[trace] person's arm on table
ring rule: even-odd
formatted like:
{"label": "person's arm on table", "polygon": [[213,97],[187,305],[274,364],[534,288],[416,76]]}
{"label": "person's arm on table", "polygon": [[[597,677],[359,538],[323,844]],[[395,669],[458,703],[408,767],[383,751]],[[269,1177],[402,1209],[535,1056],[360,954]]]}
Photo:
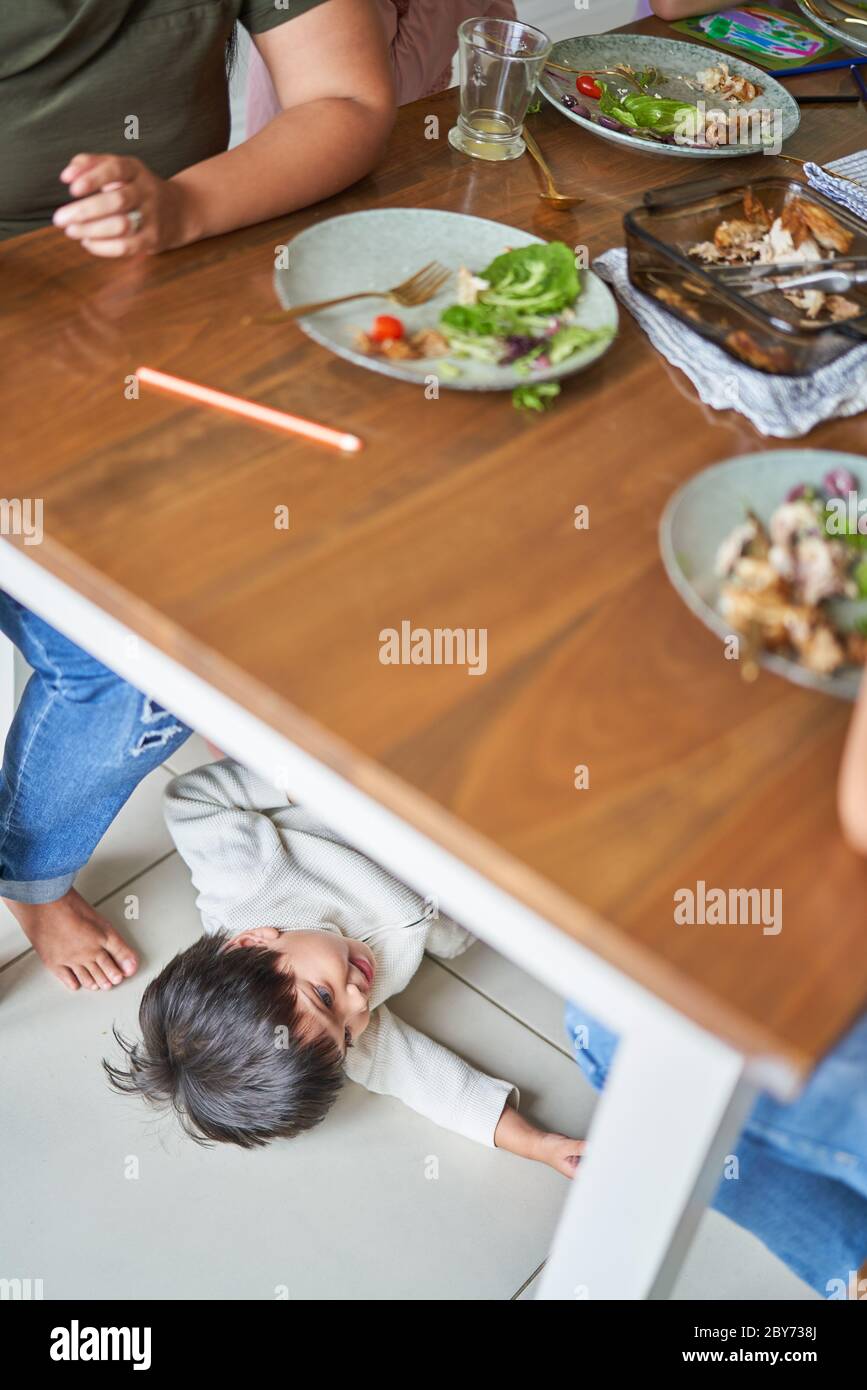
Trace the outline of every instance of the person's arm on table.
{"label": "person's arm on table", "polygon": [[867,678],[861,682],[859,694],[851,720],[838,780],[838,811],[845,836],[851,847],[859,853],[867,855]]}
{"label": "person's arm on table", "polygon": [[651,7],[656,16],[667,22],[672,23],[697,15],[702,15],[724,10],[732,6],[734,0],[650,0]]}
{"label": "person's arm on table", "polygon": [[[331,0],[253,38],[266,64],[284,110],[250,140],[163,180],[151,172],[141,161],[124,156],[80,154],[60,174],[78,201],[58,209],[54,221],[94,254],[111,257],[144,252],[153,254],[284,214],[335,194],[367,173],[380,155],[394,120],[394,94],[384,37],[377,12],[364,0]],[[142,213],[140,232],[131,235],[126,214],[134,209]]]}

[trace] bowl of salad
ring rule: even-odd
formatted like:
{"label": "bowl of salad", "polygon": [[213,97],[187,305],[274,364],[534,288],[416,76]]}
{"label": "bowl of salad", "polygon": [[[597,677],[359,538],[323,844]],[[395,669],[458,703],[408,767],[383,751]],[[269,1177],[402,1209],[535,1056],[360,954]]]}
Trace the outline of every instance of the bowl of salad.
{"label": "bowl of salad", "polygon": [[344,215],[310,226],[290,243],[288,268],[275,271],[275,289],[283,307],[396,285],[433,260],[451,272],[441,291],[427,303],[410,309],[363,300],[325,309],[298,320],[301,330],[338,356],[367,369],[430,388],[431,383],[448,390],[511,390],[516,404],[540,408],[554,399],[560,379],[587,368],[609,349],[616,333],[619,313],[611,291],[593,272],[580,266],[572,248],[490,220],[431,209],[380,209]]}
{"label": "bowl of salad", "polygon": [[785,449],[741,456],[704,470],[673,494],[660,522],[660,548],[668,577],[689,608],[726,643],[744,677],[753,680],[762,667],[800,685],[853,701],[857,695],[867,651],[867,458],[831,451],[804,449]]}

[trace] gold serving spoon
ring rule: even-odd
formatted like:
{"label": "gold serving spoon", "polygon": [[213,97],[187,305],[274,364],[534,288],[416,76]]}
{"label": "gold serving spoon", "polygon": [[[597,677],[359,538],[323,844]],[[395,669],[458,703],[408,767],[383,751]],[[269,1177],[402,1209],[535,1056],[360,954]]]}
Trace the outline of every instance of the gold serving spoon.
{"label": "gold serving spoon", "polygon": [[535,139],[525,127],[522,136],[529,152],[541,170],[546,182],[546,192],[540,193],[539,197],[548,204],[563,211],[567,210],[586,200],[576,196],[564,195],[558,191],[551,171]]}

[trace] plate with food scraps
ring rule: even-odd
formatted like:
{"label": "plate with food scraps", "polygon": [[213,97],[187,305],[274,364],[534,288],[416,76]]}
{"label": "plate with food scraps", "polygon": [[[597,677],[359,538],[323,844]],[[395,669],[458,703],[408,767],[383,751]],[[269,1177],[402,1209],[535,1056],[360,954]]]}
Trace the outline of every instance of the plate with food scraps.
{"label": "plate with food scraps", "polygon": [[[686,158],[735,157],[778,148],[796,131],[800,118],[799,106],[789,92],[772,76],[739,59],[696,44],[649,36],[614,33],[569,39],[555,44],[539,84],[539,91],[569,119],[600,137],[650,154]],[[556,65],[573,70],[560,72]]]}
{"label": "plate with food scraps", "polygon": [[402,308],[386,300],[359,300],[316,312],[296,321],[309,337],[338,356],[357,365],[404,381],[464,390],[530,390],[585,369],[607,351],[617,331],[618,311],[612,292],[591,270],[579,268],[573,249],[488,219],[437,210],[389,208],[350,213],[311,225],[290,243],[287,268],[275,270],[275,290],[283,307],[398,285],[433,261],[451,273],[436,297],[417,307]]}
{"label": "plate with food scraps", "polygon": [[716,634],[729,642],[737,634],[741,673],[751,679],[762,666],[793,683],[849,700],[856,699],[867,648],[867,457],[817,449],[784,449],[740,456],[707,468],[679,489],[668,502],[660,523],[660,548],[668,577],[689,608]]}
{"label": "plate with food scraps", "polygon": [[[844,10],[826,0],[797,0],[798,7],[805,16],[828,36],[836,39],[843,45],[861,54],[867,54],[867,8],[861,5],[852,5],[851,9]],[[855,9],[859,11],[858,15],[852,14]]]}

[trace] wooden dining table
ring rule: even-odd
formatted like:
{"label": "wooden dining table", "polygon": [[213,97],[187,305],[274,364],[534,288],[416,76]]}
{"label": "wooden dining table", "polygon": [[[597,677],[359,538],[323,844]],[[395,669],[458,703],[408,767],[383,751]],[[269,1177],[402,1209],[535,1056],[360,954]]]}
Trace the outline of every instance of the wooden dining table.
{"label": "wooden dining table", "polygon": [[[566,213],[545,205],[530,157],[497,164],[465,158],[447,143],[458,105],[455,90],[403,107],[383,158],[368,178],[319,206],[153,258],[103,262],[50,227],[0,245],[0,431],[4,498],[42,501],[42,543],[11,533],[0,541],[0,585],[226,750],[255,767],[532,974],[618,1032],[622,1039],[543,1278],[542,1298],[662,1298],[759,1088],[791,1099],[867,1001],[867,866],[843,843],[834,791],[851,706],[766,673],[751,684],[669,586],[656,533],[663,506],[677,487],[714,461],[800,442],[763,437],[737,411],[706,408],[685,376],[662,359],[622,305],[616,342],[592,368],[567,380],[553,410],[520,416],[505,393],[427,392],[343,361],[275,317],[274,260],[310,224],[363,208],[420,207],[476,214],[598,254],[623,244],[622,216],[652,188],[718,175],[726,180],[798,170],[764,155],[721,161],[663,158],[594,138],[547,104],[528,119],[561,187],[585,200]],[[366,447],[351,456],[136,386],[141,364],[358,433]],[[407,621],[416,629],[485,630],[488,669],[475,679],[460,665],[382,664],[380,634]],[[758,924],[678,924],[674,895],[697,887],[781,891],[782,930],[770,935]],[[865,107],[807,105],[785,152],[825,162],[867,146]],[[811,447],[863,453],[864,418],[824,422],[804,442]],[[845,72],[791,81],[795,93],[851,89]],[[671,34],[652,18],[629,29]]]}

